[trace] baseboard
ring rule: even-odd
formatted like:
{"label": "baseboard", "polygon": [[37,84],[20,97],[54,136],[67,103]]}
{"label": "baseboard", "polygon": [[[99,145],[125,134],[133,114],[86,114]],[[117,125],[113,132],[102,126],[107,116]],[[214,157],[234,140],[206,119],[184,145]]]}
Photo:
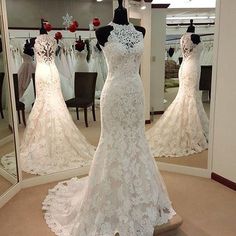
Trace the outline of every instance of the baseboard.
{"label": "baseboard", "polygon": [[13,186],[7,191],[2,195],[1,194],[0,201],[0,209],[3,206],[12,198],[21,190],[21,185],[22,184],[18,183]]}
{"label": "baseboard", "polygon": [[164,111],[154,111],[150,112],[150,115],[159,115],[164,114]]}
{"label": "baseboard", "polygon": [[145,120],[145,124],[151,124],[151,120]]}
{"label": "baseboard", "polygon": [[183,166],[175,164],[166,163],[158,161],[157,160],[157,165],[159,169],[159,170],[164,171],[172,172],[181,174],[194,176],[206,178],[211,178],[211,172],[207,169],[197,168],[195,167]]}
{"label": "baseboard", "polygon": [[10,174],[5,170],[1,167],[0,168],[0,175],[4,178],[9,182],[13,184],[13,185],[17,183],[17,177]]}
{"label": "baseboard", "polygon": [[76,176],[80,178],[85,176],[88,175],[90,167],[91,166],[84,166],[86,167],[82,167],[70,170],[60,172],[46,175],[40,176],[36,176],[28,178],[23,179],[23,180],[21,183],[22,188],[27,188],[49,183],[61,181],[72,178]]}
{"label": "baseboard", "polygon": [[236,183],[221,176],[213,172],[211,174],[211,179],[212,179],[232,189],[236,191]]}
{"label": "baseboard", "polygon": [[4,146],[6,144],[10,142],[13,142],[14,139],[13,134],[11,134],[9,135],[4,138],[0,140],[0,146]]}

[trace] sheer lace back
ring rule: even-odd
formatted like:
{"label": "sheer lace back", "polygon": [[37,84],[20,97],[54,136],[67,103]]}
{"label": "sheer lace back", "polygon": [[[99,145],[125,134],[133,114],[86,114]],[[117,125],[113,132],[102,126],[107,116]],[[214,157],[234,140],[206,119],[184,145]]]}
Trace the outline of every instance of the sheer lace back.
{"label": "sheer lace back", "polygon": [[52,37],[46,34],[44,34],[38,36],[35,42],[35,47],[34,45],[35,50],[35,54],[36,56],[37,62],[48,63],[54,62],[55,53],[56,49],[56,40]]}
{"label": "sheer lace back", "polygon": [[189,56],[196,55],[194,54],[200,55],[201,51],[202,48],[201,43],[197,44],[194,44],[191,39],[191,37],[192,33],[185,33],[181,38],[180,42],[183,58],[183,59],[187,59]]}

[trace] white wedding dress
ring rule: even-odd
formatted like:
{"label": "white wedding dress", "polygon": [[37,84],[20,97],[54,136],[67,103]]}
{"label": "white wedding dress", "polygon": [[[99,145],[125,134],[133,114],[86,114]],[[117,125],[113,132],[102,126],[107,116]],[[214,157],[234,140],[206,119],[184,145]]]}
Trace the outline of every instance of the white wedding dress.
{"label": "white wedding dress", "polygon": [[87,52],[86,45],[84,49],[84,50],[81,51],[75,50],[75,58],[74,71],[77,72],[89,72],[89,67],[86,57],[87,59],[88,50]]}
{"label": "white wedding dress", "polygon": [[37,63],[35,76],[36,84],[36,99],[34,105],[27,122],[27,126],[21,143],[20,152],[20,157],[21,167],[25,172],[42,175],[79,167],[90,165],[94,152],[94,147],[87,142],[85,138],[76,127],[66,106],[63,98],[61,90],[59,74],[54,61],[56,45],[56,40],[47,35],[39,35],[35,42],[35,54]]}
{"label": "white wedding dress", "polygon": [[209,122],[202,103],[200,93],[199,94],[200,65],[199,60],[202,49],[201,42],[197,45],[192,42],[191,37],[191,33],[185,33],[182,37],[180,41],[183,56],[183,60],[179,72],[179,80],[180,84],[178,93],[175,99],[162,116],[156,123],[155,125],[146,132],[146,135],[154,155],[158,157],[163,156],[176,157],[185,156],[203,151],[208,148],[208,134]]}
{"label": "white wedding dress", "polygon": [[143,51],[143,34],[136,30],[132,24],[126,25],[119,25],[112,23],[113,29],[103,49],[108,65],[108,76],[101,95],[101,136],[91,167],[89,176],[81,179],[74,178],[68,181],[62,182],[52,188],[43,203],[45,218],[49,227],[58,235],[63,236],[115,236],[118,232],[120,236],[153,236],[154,226],[164,224],[175,214],[156,164],[151,154],[145,137],[144,116],[144,97],[143,88],[139,73],[140,58]]}

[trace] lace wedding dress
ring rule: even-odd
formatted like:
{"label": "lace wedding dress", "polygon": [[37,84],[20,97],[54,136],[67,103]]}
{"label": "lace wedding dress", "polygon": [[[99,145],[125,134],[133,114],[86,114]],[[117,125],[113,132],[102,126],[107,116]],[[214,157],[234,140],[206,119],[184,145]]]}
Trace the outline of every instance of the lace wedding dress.
{"label": "lace wedding dress", "polygon": [[153,236],[154,226],[166,223],[175,213],[172,207],[162,179],[151,154],[145,136],[144,119],[144,96],[142,83],[139,74],[140,57],[143,51],[143,38],[142,33],[136,30],[132,24],[126,25],[119,25],[112,23],[113,29],[103,49],[108,65],[108,77],[105,83],[101,96],[101,136],[91,167],[89,176],[82,179],[75,178],[58,184],[51,190],[42,205],[45,211],[45,218],[49,226],[56,235],[65,236],[115,236],[118,232],[120,236]]}
{"label": "lace wedding dress", "polygon": [[84,51],[83,49],[80,53],[80,51],[75,50],[75,58],[74,71],[77,72],[89,72],[89,66],[86,58],[88,53],[87,48],[86,50],[86,45],[84,49]]}
{"label": "lace wedding dress", "polygon": [[56,45],[56,41],[48,35],[41,35],[37,37],[34,48],[37,63],[35,76],[36,78],[36,99],[34,105],[27,122],[27,126],[21,143],[20,152],[20,157],[21,167],[25,172],[42,175],[79,167],[83,166],[90,165],[94,152],[94,147],[87,142],[85,138],[76,127],[69,113],[64,101],[61,90],[59,74],[54,61]]}
{"label": "lace wedding dress", "polygon": [[164,156],[174,157],[185,156],[203,151],[208,148],[208,132],[209,122],[203,106],[199,92],[200,66],[199,60],[202,49],[201,42],[197,45],[192,42],[191,37],[191,33],[185,33],[182,37],[180,41],[183,56],[183,60],[179,72],[179,80],[180,84],[178,93],[175,99],[162,116],[156,123],[155,125],[146,132],[146,135],[154,155],[159,157]]}

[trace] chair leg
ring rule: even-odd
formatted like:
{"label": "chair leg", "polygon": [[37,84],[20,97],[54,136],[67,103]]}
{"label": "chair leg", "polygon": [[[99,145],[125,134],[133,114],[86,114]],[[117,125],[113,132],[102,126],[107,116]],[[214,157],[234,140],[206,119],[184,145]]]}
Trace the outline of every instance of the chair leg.
{"label": "chair leg", "polygon": [[78,121],[79,119],[79,112],[78,107],[76,107],[77,119]]}
{"label": "chair leg", "polygon": [[95,122],[96,120],[95,109],[95,105],[93,103],[92,107],[93,119]]}
{"label": "chair leg", "polygon": [[25,110],[22,110],[22,117],[24,126],[26,127],[26,123],[25,114]]}
{"label": "chair leg", "polygon": [[87,108],[88,107],[84,108],[84,116],[86,127],[88,127],[87,113]]}
{"label": "chair leg", "polygon": [[21,122],[20,111],[18,110],[17,109],[18,119],[19,124],[21,124]]}
{"label": "chair leg", "polygon": [[1,116],[3,120],[4,118],[4,116],[2,108],[1,110]]}

